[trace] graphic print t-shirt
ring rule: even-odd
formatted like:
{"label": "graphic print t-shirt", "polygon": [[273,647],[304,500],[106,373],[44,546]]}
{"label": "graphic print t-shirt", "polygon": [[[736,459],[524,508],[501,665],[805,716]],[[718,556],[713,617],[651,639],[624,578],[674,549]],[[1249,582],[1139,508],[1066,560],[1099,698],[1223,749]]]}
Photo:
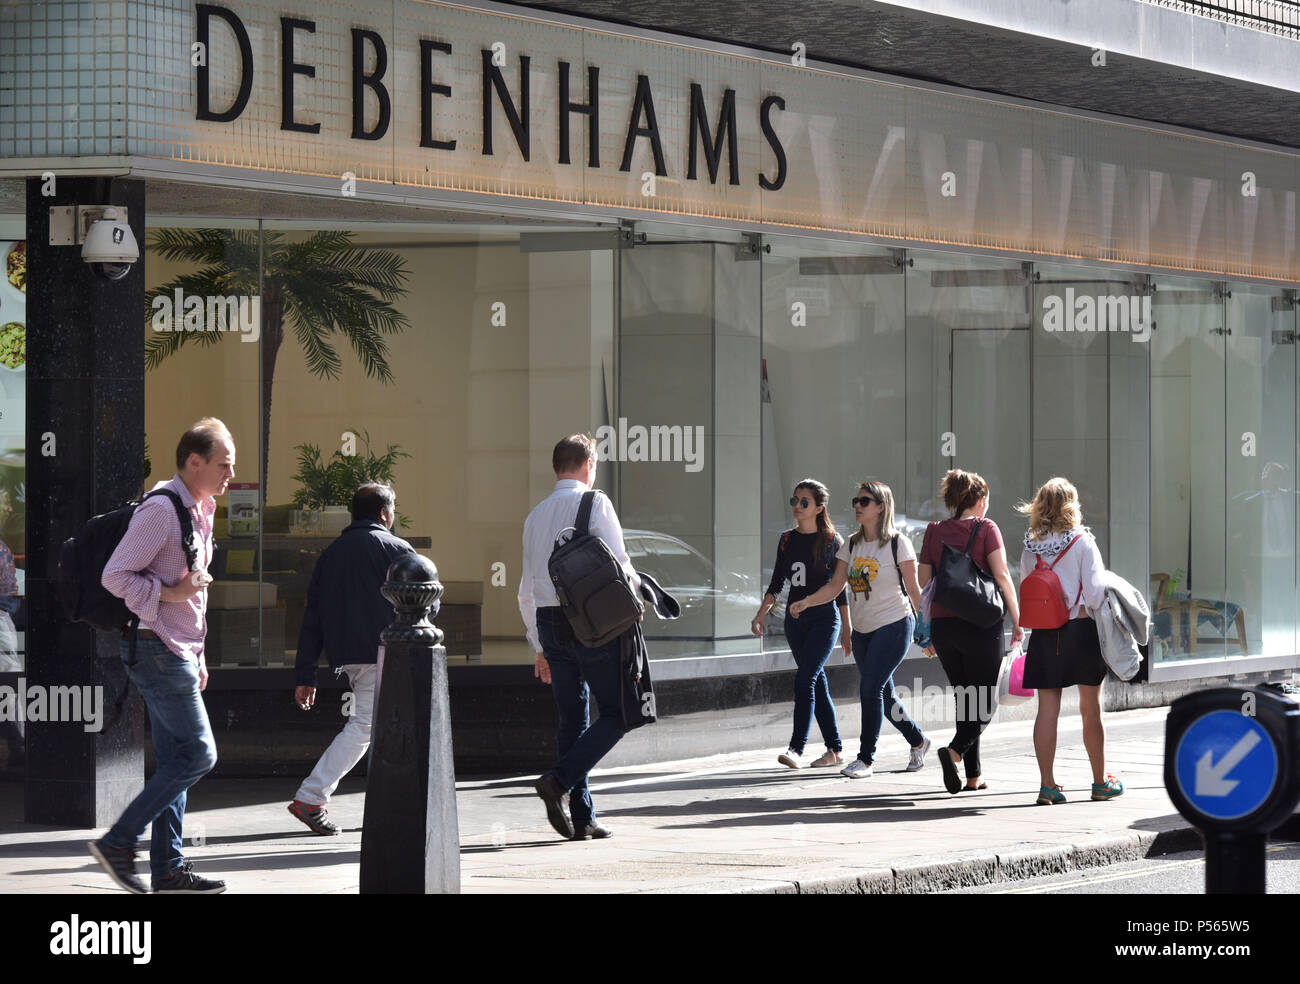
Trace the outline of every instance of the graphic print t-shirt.
{"label": "graphic print t-shirt", "polygon": [[[848,564],[848,588],[850,592],[850,608],[853,631],[869,633],[899,620],[911,613],[911,608],[899,582],[899,574],[894,562],[892,548],[888,543],[883,547],[874,539],[861,539],[851,547],[846,540],[835,558]],[[909,539],[901,534],[897,537],[898,560],[900,564],[917,559],[915,551]]]}

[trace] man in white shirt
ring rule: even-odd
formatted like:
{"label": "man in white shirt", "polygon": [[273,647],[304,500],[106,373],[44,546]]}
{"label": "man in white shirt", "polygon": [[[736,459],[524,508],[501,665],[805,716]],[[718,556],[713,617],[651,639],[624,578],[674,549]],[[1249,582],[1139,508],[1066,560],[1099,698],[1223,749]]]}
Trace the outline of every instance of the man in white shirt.
{"label": "man in white shirt", "polygon": [[[562,837],[578,840],[609,837],[612,831],[596,820],[586,776],[625,733],[622,710],[618,639],[592,650],[577,641],[561,608],[549,575],[548,564],[557,534],[576,523],[582,495],[593,487],[597,466],[596,442],[586,435],[571,435],[558,442],[553,452],[553,466],[557,479],[553,492],[530,512],[523,529],[523,573],[517,598],[529,641],[536,655],[535,676],[551,685],[558,712],[557,763],[534,784],[546,806],[549,822]],[[597,491],[592,507],[588,532],[601,538],[623,567],[635,592],[641,585],[625,549],[621,524],[608,497]],[[594,695],[600,719],[589,727],[588,693]],[[564,797],[568,794],[571,817],[564,812]]]}

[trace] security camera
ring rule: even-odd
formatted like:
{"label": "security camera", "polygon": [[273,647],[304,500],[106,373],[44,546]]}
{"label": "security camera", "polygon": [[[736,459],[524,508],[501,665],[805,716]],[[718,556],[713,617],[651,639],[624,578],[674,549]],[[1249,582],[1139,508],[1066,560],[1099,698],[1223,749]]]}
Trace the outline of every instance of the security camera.
{"label": "security camera", "polygon": [[104,209],[101,217],[93,222],[86,233],[82,249],[82,258],[89,265],[96,276],[107,280],[116,281],[125,277],[139,257],[138,244],[129,225],[119,219],[117,210],[110,207]]}

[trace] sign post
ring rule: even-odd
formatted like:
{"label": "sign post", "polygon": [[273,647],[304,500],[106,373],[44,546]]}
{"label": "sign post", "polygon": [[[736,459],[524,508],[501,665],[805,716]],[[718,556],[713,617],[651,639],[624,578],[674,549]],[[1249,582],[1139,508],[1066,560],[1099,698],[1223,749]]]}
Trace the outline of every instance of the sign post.
{"label": "sign post", "polygon": [[1206,846],[1206,893],[1211,894],[1262,894],[1266,891],[1265,850],[1267,835],[1291,815],[1300,799],[1300,705],[1265,688],[1217,688],[1184,696],[1173,703],[1167,720],[1164,777],[1169,794],[1179,812],[1202,832]]}

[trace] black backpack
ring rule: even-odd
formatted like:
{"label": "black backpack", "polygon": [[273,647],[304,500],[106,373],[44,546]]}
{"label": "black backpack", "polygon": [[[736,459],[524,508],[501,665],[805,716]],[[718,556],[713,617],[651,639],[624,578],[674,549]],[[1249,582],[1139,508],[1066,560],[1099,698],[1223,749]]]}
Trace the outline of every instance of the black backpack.
{"label": "black backpack", "polygon": [[942,544],[942,553],[936,574],[936,584],[932,600],[959,617],[985,630],[1004,619],[1004,603],[994,578],[977,565],[970,555],[984,519],[978,519],[973,526],[965,551],[959,551],[947,544]]}
{"label": "black backpack", "polygon": [[[122,599],[110,594],[101,582],[104,569],[127,530],[132,516],[139,503],[130,503],[113,511],[96,516],[87,521],[79,533],[63,542],[54,581],[67,618],[73,621],[85,622],[101,630],[110,631],[133,627],[138,621]],[[198,546],[191,517],[176,493],[165,488],[147,494],[141,501],[156,495],[164,495],[172,500],[179,520],[188,569],[194,570],[198,557]]]}
{"label": "black backpack", "polygon": [[588,491],[583,495],[574,528],[565,528],[557,537],[547,566],[560,604],[578,641],[589,648],[595,648],[615,638],[637,623],[643,612],[643,607],[633,591],[624,570],[602,539],[589,533],[589,523],[595,491]]}

